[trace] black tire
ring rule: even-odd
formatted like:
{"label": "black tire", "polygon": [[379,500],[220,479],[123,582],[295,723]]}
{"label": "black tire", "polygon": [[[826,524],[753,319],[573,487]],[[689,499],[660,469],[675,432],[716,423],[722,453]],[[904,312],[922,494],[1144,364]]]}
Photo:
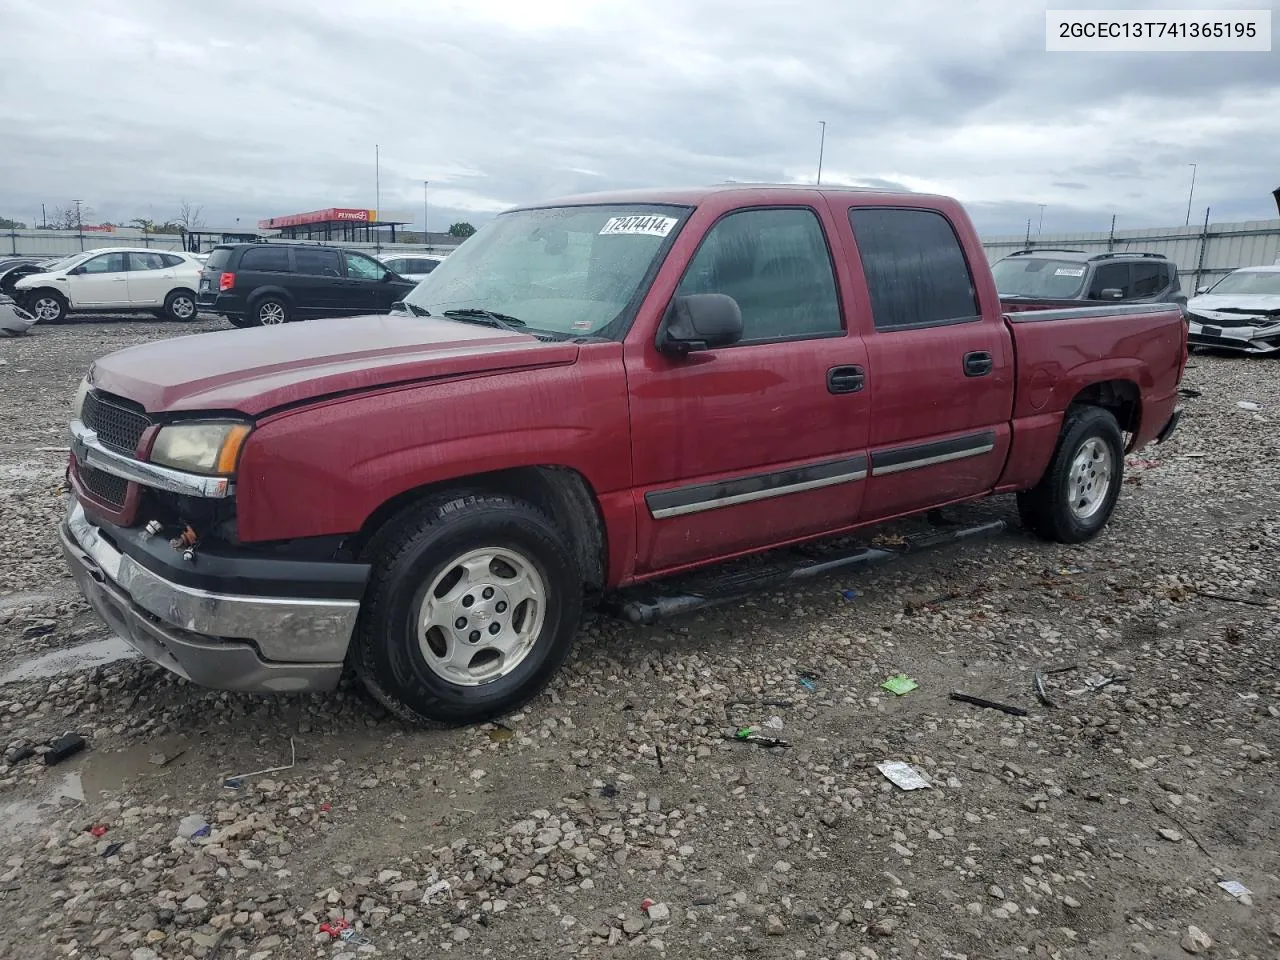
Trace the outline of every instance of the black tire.
{"label": "black tire", "polygon": [[250,317],[244,315],[232,314],[227,314],[223,317],[234,326],[238,328],[247,328],[255,325]]}
{"label": "black tire", "polygon": [[179,289],[170,292],[164,301],[163,315],[167,320],[178,322],[189,322],[198,319],[198,309],[194,292],[184,289]]}
{"label": "black tire", "polygon": [[[482,722],[510,712],[537,695],[548,683],[569,655],[582,615],[583,577],[568,539],[552,519],[528,503],[504,495],[457,495],[425,504],[390,521],[363,552],[373,567],[348,661],[371,695],[397,717],[415,724],[461,725]],[[442,575],[446,577],[469,552],[492,549],[514,552],[536,572],[545,588],[543,618],[527,652],[507,673],[473,686],[448,681],[429,664],[419,637],[418,618],[428,590]],[[489,630],[499,625],[494,614],[481,610],[479,598],[472,608],[465,595],[456,602],[495,620],[476,620],[460,629],[490,622]],[[514,624],[522,604],[515,605],[508,618]],[[461,638],[449,641],[466,653]],[[479,630],[470,630],[469,637],[482,636]],[[444,607],[458,614],[458,605]]]}
{"label": "black tire", "polygon": [[[1070,409],[1064,420],[1057,447],[1047,470],[1037,486],[1017,496],[1020,517],[1026,527],[1044,539],[1067,544],[1081,543],[1093,538],[1105,527],[1113,512],[1123,485],[1124,453],[1123,435],[1115,418],[1109,411],[1097,407],[1086,406]],[[1084,491],[1081,499],[1072,497],[1072,471],[1077,459],[1088,447],[1099,454],[1099,459],[1086,458],[1077,489]],[[1088,495],[1101,475],[1101,450],[1096,444],[1101,444],[1110,455],[1100,501]]]}
{"label": "black tire", "polygon": [[273,295],[267,295],[256,299],[249,304],[247,316],[250,325],[259,326],[276,325],[289,322],[291,318],[291,312],[289,304],[281,297]]}
{"label": "black tire", "polygon": [[56,290],[48,289],[41,289],[32,292],[25,300],[24,307],[31,313],[38,317],[38,322],[59,322],[66,318],[69,311],[69,304],[65,297]]}

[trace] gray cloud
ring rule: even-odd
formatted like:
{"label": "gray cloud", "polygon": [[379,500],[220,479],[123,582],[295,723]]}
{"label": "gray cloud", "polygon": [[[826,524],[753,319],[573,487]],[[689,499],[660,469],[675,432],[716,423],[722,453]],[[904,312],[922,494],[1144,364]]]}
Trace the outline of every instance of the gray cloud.
{"label": "gray cloud", "polygon": [[506,206],[560,194],[648,185],[812,180],[817,166],[818,120],[828,122],[823,181],[936,190],[959,196],[984,231],[1020,232],[1045,203],[1045,231],[1088,227],[1166,225],[1183,220],[1191,162],[1198,163],[1196,197],[1218,220],[1272,217],[1280,98],[1271,54],[1051,54],[1044,51],[1044,7],[1008,0],[955,4],[909,0],[875,8],[826,0],[795,10],[780,3],[680,2],[610,5],[564,0],[383,1],[365,6],[321,0],[221,0],[216,4],[174,4],[156,0],[8,0],[0,48],[0,215],[30,220],[44,203],[84,198],[106,219],[170,215],[183,197],[206,206],[206,221],[225,223],[329,206],[374,205],[374,143],[381,144],[382,207],[421,219],[423,179],[430,180],[433,229],[460,217],[479,222]]}

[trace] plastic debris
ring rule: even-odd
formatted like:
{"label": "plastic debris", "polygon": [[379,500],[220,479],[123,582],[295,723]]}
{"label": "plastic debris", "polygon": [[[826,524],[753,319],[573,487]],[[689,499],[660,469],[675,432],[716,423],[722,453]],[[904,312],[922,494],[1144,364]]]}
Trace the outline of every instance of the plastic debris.
{"label": "plastic debris", "polygon": [[210,828],[204,817],[198,814],[194,814],[184,817],[180,822],[178,828],[178,836],[184,839],[196,839],[208,835]]}
{"label": "plastic debris", "polygon": [[296,763],[296,749],[293,737],[290,737],[291,759],[289,764],[246,773],[227,778],[224,782],[224,786],[239,787],[246,778],[292,769]]}
{"label": "plastic debris", "polygon": [[441,893],[445,893],[451,890],[451,883],[447,880],[440,880],[426,888],[421,899],[421,903],[428,903]]}
{"label": "plastic debris", "polygon": [[488,732],[488,737],[491,742],[498,743],[509,741],[515,736],[515,730],[500,723],[496,723]]}
{"label": "plastic debris", "polygon": [[931,784],[925,776],[916,768],[909,764],[899,761],[888,761],[875,764],[877,769],[888,779],[902,790],[906,791],[930,788]]}
{"label": "plastic debris", "polygon": [[784,722],[781,717],[776,715],[771,717],[763,724],[766,728],[774,730],[781,730],[784,726]]}
{"label": "plastic debris", "polygon": [[74,755],[84,750],[87,743],[81,735],[73,733],[69,733],[52,742],[48,751],[44,755],[44,761],[46,765],[53,766]]}
{"label": "plastic debris", "polygon": [[951,700],[968,703],[978,706],[999,711],[1015,716],[1027,716],[1027,711],[1022,708],[993,701],[958,692],[954,692],[949,695]]}
{"label": "plastic debris", "polygon": [[812,678],[802,675],[797,678],[800,685],[810,692],[815,692],[817,688],[816,682]]}
{"label": "plastic debris", "polygon": [[1263,408],[1260,404],[1252,401],[1242,400],[1237,402],[1236,406],[1241,409],[1253,412],[1259,411]]}
{"label": "plastic debris", "polygon": [[918,683],[905,674],[900,674],[889,677],[881,686],[881,688],[898,696],[904,695],[918,688]]}
{"label": "plastic debris", "polygon": [[846,600],[853,600],[858,598],[862,595],[858,591],[851,589],[846,589],[841,591],[842,597]]}
{"label": "plastic debris", "polygon": [[114,856],[119,852],[123,845],[121,842],[113,842],[106,847],[102,854],[103,859],[107,859]]}
{"label": "plastic debris", "polygon": [[95,838],[100,838],[108,832],[108,828],[106,825],[98,824],[91,827],[88,832]]}
{"label": "plastic debris", "polygon": [[1216,884],[1233,897],[1251,896],[1252,892],[1251,890],[1238,881],[1233,880],[1229,881],[1221,881]]}
{"label": "plastic debris", "polygon": [[791,746],[788,742],[780,739],[761,735],[756,732],[754,727],[747,726],[738,728],[733,735],[725,735],[725,739],[739,741],[750,742],[766,748],[783,747]]}
{"label": "plastic debris", "polygon": [[335,939],[341,936],[344,931],[350,928],[350,924],[345,919],[339,918],[323,922],[319,927],[320,932],[327,933],[330,937]]}

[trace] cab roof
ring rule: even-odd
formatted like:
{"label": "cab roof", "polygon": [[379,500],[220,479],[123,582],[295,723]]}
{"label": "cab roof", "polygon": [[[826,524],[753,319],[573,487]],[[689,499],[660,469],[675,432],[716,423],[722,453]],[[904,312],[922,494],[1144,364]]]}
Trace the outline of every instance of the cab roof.
{"label": "cab roof", "polygon": [[801,184],[739,183],[735,182],[717,185],[686,187],[652,188],[577,194],[516,206],[515,210],[535,209],[560,206],[630,204],[697,206],[714,197],[727,197],[755,201],[785,198],[789,202],[826,195],[865,194],[894,199],[937,200],[950,199],[927,194],[867,187],[831,186],[818,186]]}

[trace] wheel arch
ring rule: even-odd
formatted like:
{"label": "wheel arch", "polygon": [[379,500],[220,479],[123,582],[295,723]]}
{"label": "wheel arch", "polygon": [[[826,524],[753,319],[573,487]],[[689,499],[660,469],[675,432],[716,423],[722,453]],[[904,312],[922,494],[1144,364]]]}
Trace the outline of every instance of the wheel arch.
{"label": "wheel arch", "polygon": [[596,493],[586,478],[576,469],[556,464],[512,468],[443,480],[409,489],[392,497],[375,508],[347,545],[358,555],[379,532],[428,499],[452,493],[484,493],[504,495],[530,502],[562,526],[568,536],[584,576],[584,583],[588,593],[597,594],[603,590],[607,575],[607,532]]}
{"label": "wheel arch", "polygon": [[1141,390],[1136,382],[1126,379],[1111,379],[1092,383],[1080,389],[1072,398],[1068,405],[1068,412],[1076,407],[1087,406],[1097,407],[1108,411],[1114,416],[1122,431],[1129,434],[1126,444],[1126,452],[1130,449],[1141,425],[1142,411]]}

